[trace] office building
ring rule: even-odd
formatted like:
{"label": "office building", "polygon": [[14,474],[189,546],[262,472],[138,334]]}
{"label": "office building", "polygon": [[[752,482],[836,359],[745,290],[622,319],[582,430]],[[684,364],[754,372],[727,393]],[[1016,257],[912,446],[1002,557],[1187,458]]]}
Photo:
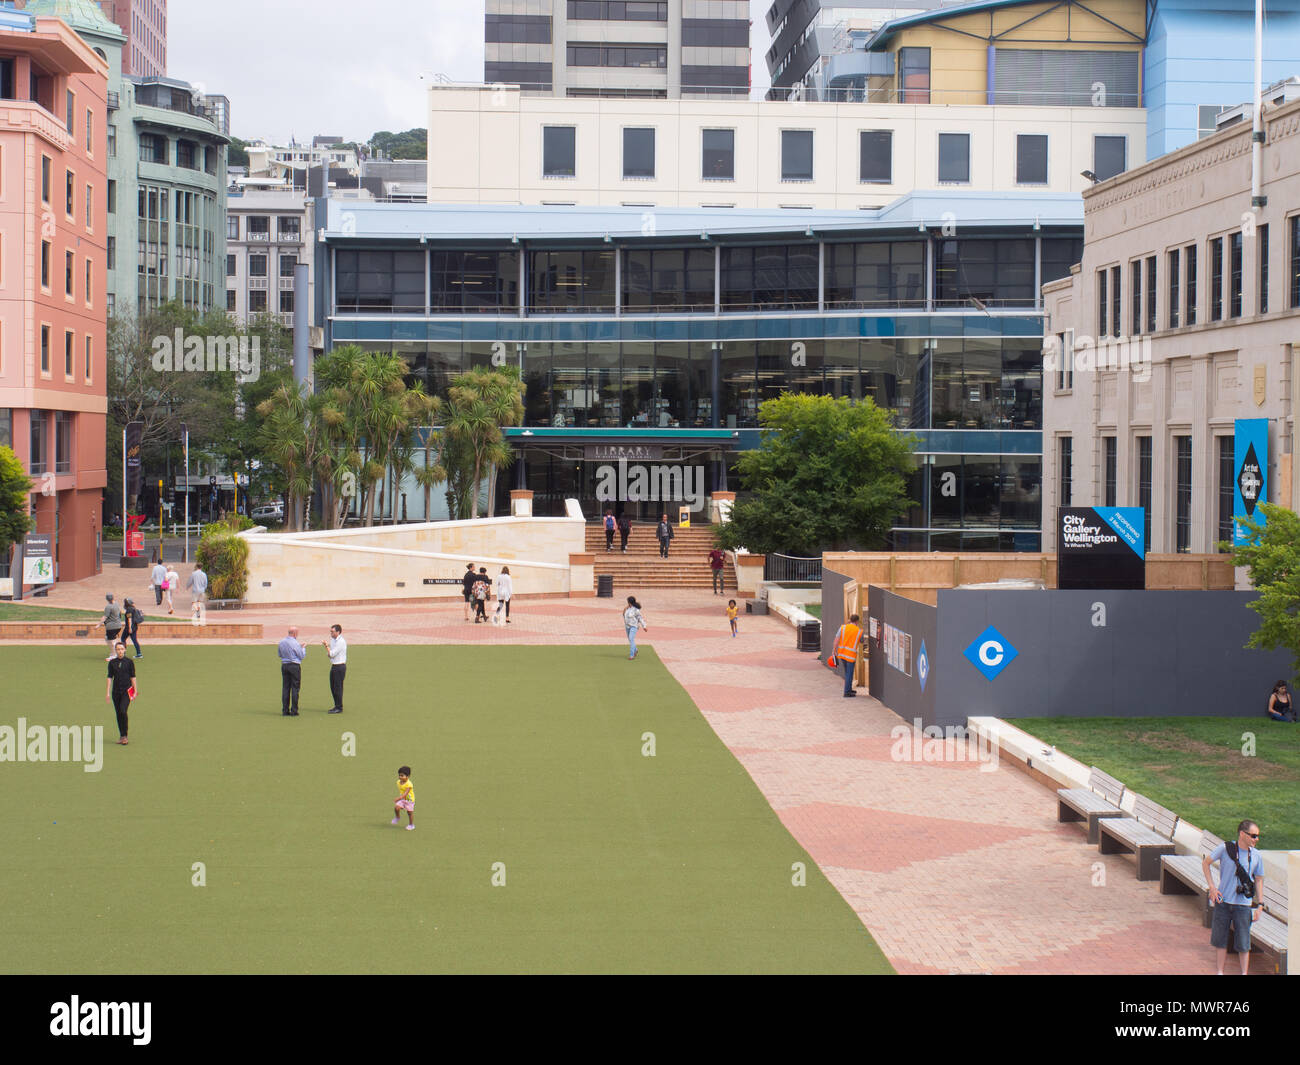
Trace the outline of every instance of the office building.
{"label": "office building", "polygon": [[[914,194],[878,211],[812,211],[670,208],[657,211],[651,228],[638,208],[397,205],[329,201],[320,209],[316,296],[328,350],[343,344],[402,354],[430,393],[442,393],[457,372],[507,361],[520,367],[526,387],[524,425],[507,433],[520,459],[497,488],[501,509],[513,484],[533,490],[535,514],[563,514],[565,498],[578,498],[588,513],[597,507],[596,468],[621,446],[636,445],[635,459],[696,467],[707,495],[732,483],[738,451],[758,446],[758,404],[788,391],[873,399],[918,439],[916,469],[908,493],[918,504],[895,528],[890,541],[896,549],[1037,549],[1040,523],[1042,321],[1036,282],[1066,275],[1079,254],[1083,228],[1078,196],[1026,192],[1019,201],[975,193]],[[422,518],[423,494],[408,489],[407,516]],[[634,519],[658,517],[657,500],[632,507]],[[944,213],[956,209],[966,224],[945,236]]]}
{"label": "office building", "polygon": [[127,38],[122,55],[122,74],[129,77],[165,77],[167,72],[167,0],[99,0],[98,6],[107,18],[121,29]]}
{"label": "office building", "polygon": [[294,278],[296,265],[301,262],[311,265],[313,248],[313,202],[302,192],[288,187],[264,188],[247,185],[229,190],[227,205],[227,216],[224,308],[242,323],[257,315],[271,313],[287,328],[292,328],[295,303]]}
{"label": "office building", "polygon": [[1044,288],[1050,361],[1044,382],[1044,544],[1053,547],[1057,506],[1119,505],[1145,507],[1149,552],[1212,552],[1233,534],[1233,493],[1246,456],[1233,452],[1237,419],[1267,419],[1267,452],[1255,455],[1260,473],[1267,473],[1268,499],[1294,508],[1299,497],[1295,411],[1300,400],[1300,340],[1295,327],[1300,313],[1300,99],[1265,109],[1259,181],[1266,205],[1252,208],[1252,122],[1247,119],[1095,187],[1083,196],[1088,241],[1077,271]]}
{"label": "office building", "polygon": [[747,0],[486,0],[484,82],[518,85],[526,92],[566,97],[647,97],[656,98],[748,96],[750,84],[749,7]]}
{"label": "office building", "polygon": [[106,147],[105,114],[109,73],[108,62],[60,19],[0,7],[0,443],[12,448],[33,482],[31,506],[36,532],[51,536],[56,580],[77,580],[99,572],[102,492],[107,482],[105,462],[106,387],[105,382]]}
{"label": "office building", "polygon": [[[1081,192],[1089,183],[1081,172],[1142,160],[1147,116],[1137,107],[969,105],[946,107],[758,101],[566,100],[529,96],[512,87],[434,85],[430,88],[428,202],[467,203],[844,210],[880,208],[915,190],[1002,192],[1018,196],[1023,191]],[[446,151],[452,144],[470,146],[466,151]]]}

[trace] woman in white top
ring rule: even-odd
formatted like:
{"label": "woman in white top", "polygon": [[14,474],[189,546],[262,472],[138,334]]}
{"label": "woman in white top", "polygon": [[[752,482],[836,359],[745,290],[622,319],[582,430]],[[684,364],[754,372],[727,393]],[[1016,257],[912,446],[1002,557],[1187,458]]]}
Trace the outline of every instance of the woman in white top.
{"label": "woman in white top", "polygon": [[648,631],[648,627],[645,623],[641,611],[641,606],[633,596],[629,596],[627,600],[628,605],[623,614],[623,618],[630,649],[629,660],[634,659],[637,653],[636,642],[636,636],[638,628]]}
{"label": "woman in white top", "polygon": [[178,573],[173,566],[169,566],[166,576],[166,584],[165,597],[169,615],[174,614],[173,595],[178,586],[180,578]]}
{"label": "woman in white top", "polygon": [[505,622],[510,624],[510,601],[512,597],[512,580],[508,566],[504,566],[497,579],[496,586],[496,593],[498,600],[498,612],[504,608]]}

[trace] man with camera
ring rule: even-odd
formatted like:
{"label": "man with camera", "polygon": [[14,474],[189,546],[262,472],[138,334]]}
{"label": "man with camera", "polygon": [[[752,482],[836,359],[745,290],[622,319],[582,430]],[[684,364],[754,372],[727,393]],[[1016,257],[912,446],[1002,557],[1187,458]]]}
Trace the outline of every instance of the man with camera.
{"label": "man with camera", "polygon": [[[1238,825],[1237,843],[1224,843],[1203,859],[1203,871],[1209,890],[1210,901],[1214,904],[1211,943],[1217,950],[1218,975],[1223,975],[1230,924],[1233,929],[1242,975],[1248,975],[1251,927],[1262,911],[1263,863],[1257,849],[1260,830],[1256,822],[1245,820]],[[1216,859],[1219,863],[1219,885],[1214,885],[1210,866]]]}

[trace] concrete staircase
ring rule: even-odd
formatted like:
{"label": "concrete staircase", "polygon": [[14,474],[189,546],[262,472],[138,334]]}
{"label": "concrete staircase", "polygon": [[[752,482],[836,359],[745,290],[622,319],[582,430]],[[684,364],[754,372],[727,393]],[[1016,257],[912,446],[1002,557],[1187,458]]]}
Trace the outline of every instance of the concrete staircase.
{"label": "concrete staircase", "polygon": [[[675,527],[668,559],[660,559],[654,523],[633,523],[626,554],[619,550],[620,537],[615,533],[613,551],[606,552],[603,525],[589,522],[586,527],[585,550],[595,556],[594,573],[597,579],[603,574],[613,575],[615,598],[622,599],[646,587],[667,587],[711,589],[713,580],[707,556],[713,547],[713,530],[705,525],[684,529]],[[734,595],[736,585],[733,566],[728,562],[724,569],[724,587]]]}

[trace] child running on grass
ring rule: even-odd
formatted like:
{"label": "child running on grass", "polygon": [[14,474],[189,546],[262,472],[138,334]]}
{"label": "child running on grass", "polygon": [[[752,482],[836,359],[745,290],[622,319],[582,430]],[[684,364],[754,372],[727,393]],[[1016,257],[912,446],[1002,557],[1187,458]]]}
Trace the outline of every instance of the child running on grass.
{"label": "child running on grass", "polygon": [[739,612],[736,599],[730,599],[726,611],[726,615],[729,620],[733,638],[738,635],[737,620]]}
{"label": "child running on grass", "polygon": [[399,795],[394,804],[395,815],[390,824],[399,825],[401,820],[401,811],[406,811],[409,819],[407,830],[414,830],[413,816],[414,812],[414,792],[413,785],[410,781],[411,770],[409,766],[401,766],[398,771],[398,779],[397,784]]}

